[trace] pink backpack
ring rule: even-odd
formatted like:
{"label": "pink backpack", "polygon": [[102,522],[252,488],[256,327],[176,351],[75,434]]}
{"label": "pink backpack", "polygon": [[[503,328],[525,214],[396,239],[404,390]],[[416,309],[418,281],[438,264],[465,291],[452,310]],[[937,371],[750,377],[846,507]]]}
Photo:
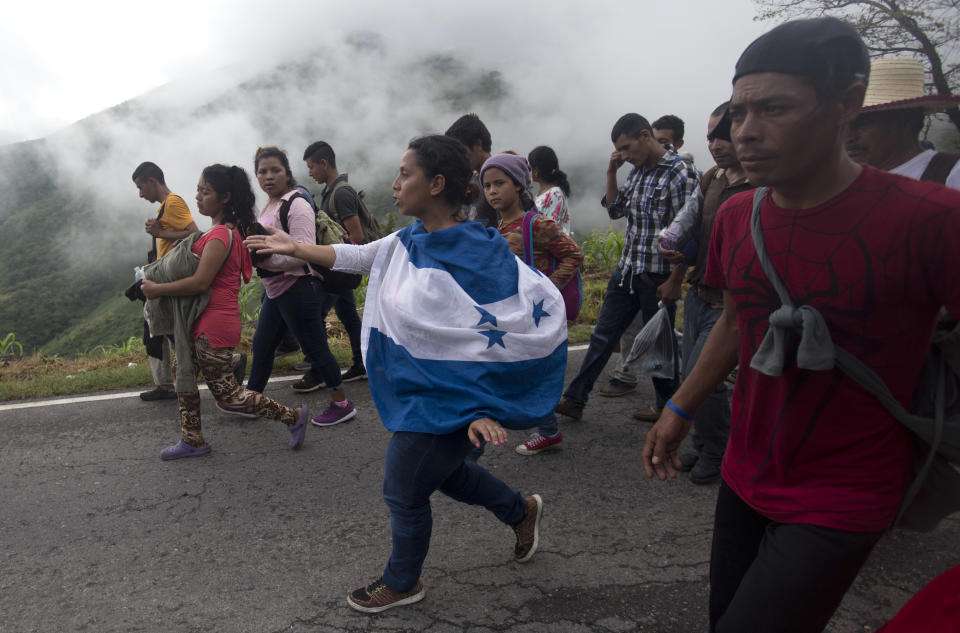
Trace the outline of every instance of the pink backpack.
{"label": "pink backpack", "polygon": [[[582,303],[582,277],[578,268],[575,280],[571,279],[569,283],[560,291],[566,308],[566,320],[571,321],[576,319],[580,311]],[[535,210],[525,212],[522,222],[522,231],[524,255],[524,261],[529,267],[534,268],[533,257],[533,227],[534,219],[538,214]],[[545,272],[548,276],[556,270],[557,259],[551,255],[549,269]]]}

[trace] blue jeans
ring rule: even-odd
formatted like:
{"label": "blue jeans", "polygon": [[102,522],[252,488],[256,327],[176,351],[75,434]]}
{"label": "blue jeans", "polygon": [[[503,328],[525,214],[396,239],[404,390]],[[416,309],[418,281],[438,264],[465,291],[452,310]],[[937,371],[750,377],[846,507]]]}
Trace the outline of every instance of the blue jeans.
{"label": "blue jeans", "polygon": [[275,351],[288,328],[293,332],[303,351],[311,361],[311,373],[323,379],[330,390],[341,388],[342,380],[338,363],[328,347],[326,335],[325,318],[333,304],[334,296],[326,293],[322,288],[319,280],[313,277],[305,276],[300,278],[283,294],[272,299],[268,297],[264,298],[252,344],[253,358],[247,388],[262,393],[272,372]]}
{"label": "blue jeans", "polygon": [[363,366],[361,346],[361,334],[362,322],[357,310],[356,299],[352,290],[336,296],[334,303],[334,309],[337,316],[347,333],[350,341],[354,366]]}
{"label": "blue jeans", "polygon": [[[609,281],[599,315],[584,359],[576,376],[565,391],[564,396],[574,404],[581,406],[586,404],[589,394],[613,352],[621,336],[639,311],[643,314],[644,322],[648,322],[656,313],[658,306],[656,287],[666,281],[668,275],[647,274],[654,285],[649,287],[638,275],[628,279],[621,286],[622,270],[617,268]],[[677,389],[678,379],[676,373],[671,379],[653,377],[652,381],[656,394],[656,404],[661,408]],[[669,311],[672,323],[675,313],[675,307],[671,307]]]}
{"label": "blue jeans", "polygon": [[[726,447],[730,429],[731,410],[727,395],[727,385],[722,381],[696,411],[693,426],[693,444],[701,460],[708,464],[719,467]],[[712,307],[697,295],[694,287],[687,292],[684,302],[683,359],[683,370],[684,380],[691,373],[701,353],[708,336],[722,313],[722,309]]]}
{"label": "blue jeans", "polygon": [[522,520],[527,505],[524,497],[478,465],[464,459],[471,446],[465,427],[452,433],[441,435],[412,432],[394,432],[386,453],[383,496],[391,514],[392,552],[383,573],[384,582],[392,591],[403,592],[410,590],[420,578],[422,567],[428,552],[432,529],[430,497],[436,489],[459,502],[484,506],[503,522],[511,526]]}

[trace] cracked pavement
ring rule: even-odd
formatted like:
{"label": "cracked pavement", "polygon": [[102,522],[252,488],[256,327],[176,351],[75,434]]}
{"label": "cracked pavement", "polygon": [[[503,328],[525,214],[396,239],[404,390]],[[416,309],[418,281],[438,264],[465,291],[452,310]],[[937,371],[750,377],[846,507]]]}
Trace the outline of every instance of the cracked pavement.
{"label": "cracked pavement", "polygon": [[[274,632],[383,631],[472,632],[706,632],[709,554],[716,486],[695,486],[684,477],[665,483],[644,478],[638,455],[649,424],[634,422],[629,413],[653,399],[648,379],[638,392],[621,398],[592,397],[581,423],[562,418],[563,449],[533,457],[517,456],[512,447],[526,436],[512,431],[510,445],[489,448],[480,462],[512,487],[544,495],[541,548],[528,565],[512,561],[513,532],[482,509],[459,504],[439,494],[433,496],[434,534],[423,574],[425,601],[369,617],[347,608],[345,594],[379,576],[390,550],[389,515],[380,497],[384,453],[389,436],[378,419],[365,381],[346,386],[359,411],[355,421],[328,428],[310,427],[302,451],[290,452],[285,427],[276,422],[228,417],[216,411],[210,393],[202,391],[204,432],[214,451],[204,457],[162,463],[158,452],[178,438],[175,401],[146,403],[134,398],[0,412],[4,443],[0,463],[0,633],[80,631]],[[827,629],[832,633],[873,631],[933,576],[960,562],[960,515],[955,515],[930,534],[890,532],[881,541]],[[294,394],[288,383],[270,384],[266,393],[289,405],[305,400],[313,411],[322,410],[326,393]],[[568,381],[578,367],[584,351],[570,352]]]}

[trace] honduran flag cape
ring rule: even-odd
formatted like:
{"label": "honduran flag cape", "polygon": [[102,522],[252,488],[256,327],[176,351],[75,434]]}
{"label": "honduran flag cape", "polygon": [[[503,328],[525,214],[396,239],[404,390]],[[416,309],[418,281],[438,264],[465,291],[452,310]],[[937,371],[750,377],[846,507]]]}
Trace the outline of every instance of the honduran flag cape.
{"label": "honduran flag cape", "polygon": [[465,222],[449,228],[427,233],[419,221],[384,239],[371,267],[363,319],[363,353],[373,398],[385,426],[390,430],[445,434],[467,425],[478,418],[489,417],[512,429],[529,428],[552,413],[561,395],[567,355],[567,332],[564,302],[554,283],[516,258],[500,234],[475,222]]}

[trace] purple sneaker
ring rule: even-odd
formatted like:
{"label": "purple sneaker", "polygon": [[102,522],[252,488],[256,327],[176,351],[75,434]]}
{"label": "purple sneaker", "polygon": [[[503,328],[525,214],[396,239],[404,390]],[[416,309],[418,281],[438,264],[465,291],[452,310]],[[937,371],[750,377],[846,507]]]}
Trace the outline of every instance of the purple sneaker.
{"label": "purple sneaker", "polygon": [[326,410],[312,419],[312,424],[319,426],[331,426],[355,418],[356,412],[353,402],[347,401],[346,406],[340,406],[331,401]]}
{"label": "purple sneaker", "polygon": [[202,456],[211,452],[211,446],[208,442],[202,447],[195,447],[186,443],[181,439],[176,445],[170,446],[162,450],[160,456],[162,460],[172,460],[181,458]]}
{"label": "purple sneaker", "polygon": [[297,423],[289,427],[289,431],[291,435],[289,446],[292,450],[296,450],[300,448],[304,441],[306,429],[306,422],[310,416],[306,404],[300,404],[299,407],[301,411]]}
{"label": "purple sneaker", "polygon": [[256,414],[243,411],[217,402],[216,405],[217,409],[222,412],[227,414],[249,419],[253,419],[258,417]]}

